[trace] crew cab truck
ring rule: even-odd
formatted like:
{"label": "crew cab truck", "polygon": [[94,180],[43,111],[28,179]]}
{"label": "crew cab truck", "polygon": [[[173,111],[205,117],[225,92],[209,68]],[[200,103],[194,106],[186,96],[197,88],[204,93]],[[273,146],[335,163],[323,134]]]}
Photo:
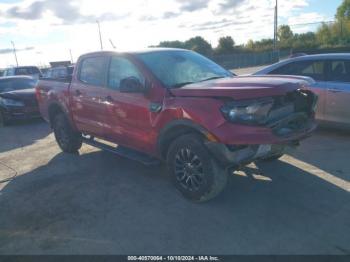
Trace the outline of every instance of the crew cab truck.
{"label": "crew cab truck", "polygon": [[152,49],[143,51],[120,53],[106,51],[87,54],[80,57],[75,68],[71,79],[56,81],[40,80],[37,87],[37,96],[42,116],[51,124],[58,144],[64,152],[73,153],[80,149],[83,142],[150,165],[165,162],[175,186],[185,197],[194,201],[202,202],[214,198],[223,190],[227,182],[228,171],[250,163],[259,159],[272,160],[282,156],[286,147],[298,145],[301,140],[309,136],[316,127],[314,119],[317,97],[305,88],[312,80],[303,77],[269,76],[260,76],[238,77],[206,58],[192,51],[177,49]]}

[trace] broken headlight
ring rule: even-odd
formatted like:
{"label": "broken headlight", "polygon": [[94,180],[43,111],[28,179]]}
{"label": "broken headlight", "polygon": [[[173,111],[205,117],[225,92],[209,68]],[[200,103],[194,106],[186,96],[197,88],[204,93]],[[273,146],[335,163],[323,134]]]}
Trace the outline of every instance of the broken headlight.
{"label": "broken headlight", "polygon": [[231,122],[235,123],[250,124],[254,124],[261,125],[266,124],[270,111],[273,107],[274,101],[272,98],[253,100],[239,101],[231,102],[225,105],[220,109],[226,119]]}

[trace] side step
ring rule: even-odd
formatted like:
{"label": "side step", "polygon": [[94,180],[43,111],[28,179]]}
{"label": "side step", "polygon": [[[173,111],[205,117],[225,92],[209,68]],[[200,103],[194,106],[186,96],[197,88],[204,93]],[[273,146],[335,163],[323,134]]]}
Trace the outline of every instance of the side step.
{"label": "side step", "polygon": [[114,147],[97,141],[92,138],[87,138],[83,137],[83,141],[84,143],[102,150],[110,152],[119,156],[127,158],[141,163],[147,166],[156,166],[160,165],[161,162],[157,159],[149,156],[143,153],[124,147],[120,146]]}

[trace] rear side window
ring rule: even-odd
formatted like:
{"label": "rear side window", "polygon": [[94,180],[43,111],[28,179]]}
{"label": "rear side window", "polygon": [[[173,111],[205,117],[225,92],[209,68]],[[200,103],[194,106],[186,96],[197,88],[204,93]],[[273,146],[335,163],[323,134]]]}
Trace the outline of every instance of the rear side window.
{"label": "rear side window", "polygon": [[335,82],[343,82],[350,83],[350,60],[341,60],[337,61],[331,61],[330,69],[329,80]]}
{"label": "rear side window", "polygon": [[107,61],[107,57],[90,57],[92,58],[87,58],[82,61],[79,78],[79,80],[87,84],[98,86],[102,86],[105,84],[105,80]]}
{"label": "rear side window", "polygon": [[139,71],[134,64],[127,59],[122,57],[112,57],[109,70],[108,85],[111,88],[115,89],[119,89],[121,81],[124,79],[132,77],[139,79],[140,83],[144,83],[144,79],[142,75]]}
{"label": "rear side window", "polygon": [[323,61],[302,61],[300,62],[296,62],[290,63],[279,68],[270,73],[272,74],[285,75],[297,75],[310,77],[317,81],[324,81],[325,79],[325,62]]}

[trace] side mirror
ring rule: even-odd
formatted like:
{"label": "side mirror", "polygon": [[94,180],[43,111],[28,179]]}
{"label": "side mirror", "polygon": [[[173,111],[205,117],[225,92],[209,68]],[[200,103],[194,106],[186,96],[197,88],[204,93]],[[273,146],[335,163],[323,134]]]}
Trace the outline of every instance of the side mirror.
{"label": "side mirror", "polygon": [[140,81],[138,78],[134,77],[130,77],[122,80],[121,80],[120,84],[120,89],[119,87],[120,92],[127,93],[141,93],[145,92],[146,88],[145,87]]}

